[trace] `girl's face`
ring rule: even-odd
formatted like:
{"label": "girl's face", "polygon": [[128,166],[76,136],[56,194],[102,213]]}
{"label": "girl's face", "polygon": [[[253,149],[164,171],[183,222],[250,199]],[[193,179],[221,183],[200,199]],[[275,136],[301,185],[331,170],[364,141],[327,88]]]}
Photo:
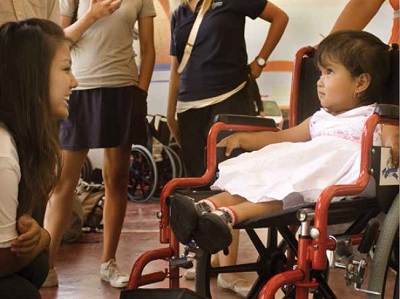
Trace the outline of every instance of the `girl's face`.
{"label": "girl's face", "polygon": [[49,92],[50,98],[51,114],[57,119],[65,119],[68,115],[68,106],[67,102],[71,93],[72,88],[76,87],[78,84],[76,80],[71,71],[71,63],[70,50],[69,45],[65,42],[60,45],[57,50],[54,58],[51,65],[50,74]]}
{"label": "girl's face", "polygon": [[352,77],[350,73],[342,64],[330,61],[327,62],[324,67],[318,65],[321,75],[317,83],[317,90],[319,99],[322,107],[332,114],[336,115],[354,108],[358,106],[359,102],[355,94],[358,84],[357,78]]}

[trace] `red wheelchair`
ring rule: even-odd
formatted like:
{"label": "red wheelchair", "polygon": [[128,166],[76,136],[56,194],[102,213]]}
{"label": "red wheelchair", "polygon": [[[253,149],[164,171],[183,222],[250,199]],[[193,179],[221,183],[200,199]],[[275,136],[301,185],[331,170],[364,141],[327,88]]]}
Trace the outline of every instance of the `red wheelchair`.
{"label": "red wheelchair", "polygon": [[[233,229],[245,229],[258,253],[258,258],[254,263],[225,267],[211,267],[210,256],[194,246],[188,245],[183,255],[179,256],[179,245],[169,226],[169,199],[174,196],[189,195],[198,199],[208,197],[211,191],[194,191],[187,188],[195,188],[207,185],[214,179],[217,166],[218,155],[216,144],[222,131],[246,131],[277,130],[273,121],[245,116],[220,115],[211,129],[207,140],[207,169],[202,177],[172,179],[162,190],[160,201],[160,211],[157,215],[160,221],[160,243],[167,246],[146,252],[139,257],[132,268],[127,289],[121,293],[121,298],[211,298],[210,285],[210,273],[256,271],[258,277],[247,298],[272,299],[280,289],[285,298],[309,298],[309,293],[315,298],[337,298],[328,281],[329,270],[333,267],[343,268],[345,273],[345,283],[367,294],[368,298],[389,298],[385,295],[388,290],[394,298],[398,298],[399,240],[399,182],[388,186],[385,181],[383,157],[389,151],[381,147],[374,147],[372,143],[375,127],[379,124],[399,125],[399,110],[398,106],[399,92],[398,46],[394,45],[391,51],[394,59],[391,82],[385,93],[386,104],[379,105],[374,114],[367,120],[362,138],[361,172],[355,185],[336,185],[327,187],[315,203],[300,203],[296,206],[256,219],[252,219],[238,224]],[[297,124],[320,108],[315,86],[319,76],[313,61],[314,48],[307,47],[299,50],[296,54],[290,103],[290,127]],[[191,266],[191,259],[194,255],[197,259],[196,272],[195,292],[179,288],[179,267],[187,268]],[[367,185],[371,176],[375,178],[377,198],[349,198],[353,195],[359,194]],[[142,274],[146,264],[156,260],[165,260],[168,265],[168,269],[146,274]],[[164,280],[169,279],[169,289],[143,289],[138,287]],[[389,268],[396,272],[396,282],[390,291],[385,285]],[[367,256],[372,253],[373,258],[367,287],[361,286],[369,260]],[[345,229],[332,236],[328,235],[328,225],[334,225],[348,223]],[[265,245],[255,232],[256,228],[268,228],[268,240]],[[375,217],[382,212],[386,214],[382,225]],[[300,227],[300,232],[297,238],[292,227]],[[341,197],[345,199],[338,202],[331,202],[333,197]],[[278,243],[278,233],[284,238]],[[327,259],[328,251],[331,258]]]}

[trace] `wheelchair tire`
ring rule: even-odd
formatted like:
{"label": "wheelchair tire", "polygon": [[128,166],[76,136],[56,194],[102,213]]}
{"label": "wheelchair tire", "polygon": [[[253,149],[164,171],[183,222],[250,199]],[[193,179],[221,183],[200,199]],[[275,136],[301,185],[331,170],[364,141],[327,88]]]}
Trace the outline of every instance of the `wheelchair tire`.
{"label": "wheelchair tire", "polygon": [[[387,214],[383,223],[375,249],[372,264],[371,271],[369,279],[368,290],[378,292],[383,295],[376,295],[368,294],[367,299],[385,298],[389,298],[385,292],[387,276],[390,266],[390,261],[393,250],[398,251],[398,248],[394,250],[396,243],[398,246],[399,222],[399,195],[398,193],[392,204],[390,209]],[[398,260],[397,261],[397,267],[393,270],[397,271],[395,284],[393,298],[399,298],[399,294],[398,283],[399,283]]]}
{"label": "wheelchair tire", "polygon": [[159,200],[160,195],[162,190],[164,187],[169,181],[177,176],[177,170],[174,156],[168,148],[167,146],[163,145],[161,154],[162,158],[161,161],[157,161],[156,164],[158,172],[158,185],[156,189],[152,199],[157,200]]}
{"label": "wheelchair tire", "polygon": [[80,176],[85,182],[90,182],[92,179],[92,175],[93,167],[91,162],[89,158],[90,157],[86,157],[83,164],[81,171]]}
{"label": "wheelchair tire", "polygon": [[156,164],[150,152],[146,147],[139,145],[132,145],[131,156],[129,172],[128,193],[128,197],[131,201],[136,202],[145,202],[151,198],[154,194],[156,190],[158,182],[158,174]]}
{"label": "wheelchair tire", "polygon": [[170,152],[174,159],[176,170],[176,175],[173,177],[176,178],[182,177],[183,172],[183,168],[181,160],[176,152],[169,146],[164,146],[164,148],[165,150]]}
{"label": "wheelchair tire", "polygon": [[211,255],[204,252],[205,251],[200,251],[197,255],[196,267],[195,282],[195,289],[196,293],[203,297],[212,298],[210,288],[210,277],[211,259]]}

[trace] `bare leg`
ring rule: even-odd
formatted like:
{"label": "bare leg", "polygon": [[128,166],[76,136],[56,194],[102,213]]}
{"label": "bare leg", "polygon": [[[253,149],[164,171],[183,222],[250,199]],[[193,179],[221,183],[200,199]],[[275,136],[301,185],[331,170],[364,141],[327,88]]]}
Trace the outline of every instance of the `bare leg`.
{"label": "bare leg", "polygon": [[60,180],[53,193],[47,205],[44,222],[44,226],[51,236],[51,241],[49,249],[49,261],[50,269],[54,268],[57,254],[66,225],[64,224],[69,223],[72,215],[74,195],[74,191],[79,180],[81,169],[88,152],[88,150],[84,150],[74,151],[66,150],[62,152],[63,161],[63,165]]}
{"label": "bare leg", "polygon": [[[229,207],[237,214],[237,223],[251,218],[260,216],[277,211],[282,209],[282,201],[274,201],[262,203],[253,203],[240,196],[232,195],[226,191],[210,198],[217,207],[217,208],[224,207]],[[239,230],[232,230],[233,241],[229,247],[229,254],[224,256],[223,252],[218,252],[218,258],[221,266],[226,266],[235,265],[237,262],[239,239]],[[221,274],[226,282],[233,282],[241,277],[236,273]],[[251,284],[245,281],[239,281],[236,286],[245,287],[251,287]]]}
{"label": "bare leg", "polygon": [[236,222],[241,222],[249,219],[261,216],[277,211],[282,210],[282,201],[278,200],[266,202],[253,203],[238,195],[232,195],[227,192],[223,192],[209,198],[216,206],[218,208],[224,207],[228,207],[232,209],[236,214],[238,218]]}
{"label": "bare leg", "polygon": [[241,222],[249,219],[263,216],[277,211],[282,210],[282,201],[277,200],[275,201],[255,203],[247,201],[240,204],[233,206],[229,206],[236,214],[238,218],[236,222]]}
{"label": "bare leg", "polygon": [[102,263],[107,262],[111,259],[115,258],[116,252],[125,215],[127,202],[127,187],[129,175],[129,162],[131,146],[123,146],[125,147],[111,148],[104,149],[103,176],[105,184],[105,201],[103,219],[104,226],[103,239],[103,246]]}

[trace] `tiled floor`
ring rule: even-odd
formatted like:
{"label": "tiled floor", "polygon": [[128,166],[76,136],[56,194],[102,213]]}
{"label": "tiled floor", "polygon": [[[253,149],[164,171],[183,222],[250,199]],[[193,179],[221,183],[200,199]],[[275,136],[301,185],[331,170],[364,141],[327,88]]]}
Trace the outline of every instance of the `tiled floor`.
{"label": "tiled floor", "polygon": [[[102,233],[83,234],[77,243],[62,245],[58,256],[57,267],[60,283],[59,287],[41,288],[42,299],[87,299],[115,299],[120,297],[120,290],[110,287],[108,283],[101,281],[98,275],[102,244]],[[117,256],[117,260],[121,268],[128,273],[136,259],[147,250],[165,246],[158,243],[158,220],[155,213],[159,210],[159,202],[153,201],[141,204],[129,202],[126,218]],[[364,294],[356,292],[345,286],[344,271],[335,269],[330,276],[330,282],[339,298],[366,298]],[[240,253],[239,262],[247,262],[253,255],[254,250],[244,232],[241,238]],[[218,290],[213,279],[212,284],[213,299],[239,298],[232,293]],[[156,261],[149,264],[145,271],[159,271],[167,267],[166,262]],[[181,286],[193,289],[193,282],[182,279]],[[165,281],[146,287],[167,287],[169,282]],[[253,274],[245,274],[246,278],[253,278]]]}

